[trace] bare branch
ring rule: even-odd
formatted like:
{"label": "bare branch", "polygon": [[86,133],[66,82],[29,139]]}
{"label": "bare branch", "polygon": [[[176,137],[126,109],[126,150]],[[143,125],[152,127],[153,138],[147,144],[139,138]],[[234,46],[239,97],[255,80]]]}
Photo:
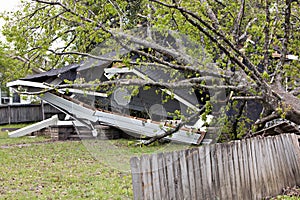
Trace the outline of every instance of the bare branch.
{"label": "bare branch", "polygon": [[[240,52],[238,48],[228,39],[220,32],[214,28],[195,13],[183,8],[176,5],[172,5],[162,2],[158,0],[151,0],[149,1],[155,2],[161,5],[172,9],[176,9],[181,12],[182,15],[194,26],[201,32],[203,33],[213,42],[224,52],[225,52],[228,57],[237,64],[240,68],[246,72],[247,72],[247,69],[253,72],[249,74],[250,77],[255,80],[255,81],[258,85],[262,86],[261,90],[266,90],[268,94],[273,94],[276,98],[281,99],[281,97],[278,93],[271,89],[271,87],[264,79],[260,73],[257,68],[249,59],[244,53]],[[238,57],[239,56],[241,57],[247,64],[247,66],[241,62]],[[231,50],[228,50],[226,46],[220,42],[222,41],[225,42],[226,45],[228,45]],[[213,32],[217,37],[213,37],[211,33],[207,31],[207,29]],[[191,18],[197,19],[196,20],[201,24],[207,28],[203,27]],[[238,56],[234,54],[235,52]]]}
{"label": "bare branch", "polygon": [[261,100],[259,101],[263,100],[263,97],[259,96],[235,96],[230,99],[235,100]]}
{"label": "bare branch", "polygon": [[263,64],[266,69],[267,69],[267,68],[269,64],[269,44],[270,44],[269,42],[270,32],[269,28],[270,24],[270,17],[269,4],[269,0],[266,0],[265,10],[266,16],[266,23],[264,33],[265,37],[264,46],[264,53]]}
{"label": "bare branch", "polygon": [[[203,33],[208,37],[215,43],[224,51],[228,53],[225,53],[239,66],[244,70],[247,68],[253,72],[252,78],[257,81],[260,85],[264,85],[266,88],[270,88],[268,84],[264,81],[261,75],[257,69],[245,54],[239,51],[239,49],[221,33],[221,32],[217,30],[193,12],[190,11],[182,7],[180,7],[176,5],[172,5],[162,2],[158,0],[150,0],[166,7],[176,9],[181,12],[182,16],[183,14],[189,22],[196,27]],[[237,57],[233,55],[233,52],[228,51],[225,47],[225,46],[220,43],[220,41],[224,41],[237,55],[241,57],[247,62],[249,66],[245,66]],[[213,37],[213,36],[197,23],[188,16],[190,16],[194,18],[202,24],[209,30],[211,31],[219,37],[218,39]]]}
{"label": "bare branch", "polygon": [[97,56],[87,53],[78,52],[74,51],[58,52],[57,52],[54,50],[48,49],[48,51],[56,55],[77,55],[85,57],[88,57],[99,60],[113,62],[121,62],[124,60],[120,59],[113,59],[105,57]]}
{"label": "bare branch", "polygon": [[15,56],[10,56],[10,58],[18,60],[24,63],[28,63],[31,61],[26,58],[19,56],[17,56],[13,55]]}
{"label": "bare branch", "polygon": [[[182,56],[184,55],[178,53],[173,50],[171,50],[158,44],[153,42],[153,41],[150,42],[144,39],[141,39],[125,33],[121,32],[115,34],[115,36],[121,39],[129,40],[135,44],[142,45],[143,47],[156,49],[157,51],[162,53],[163,54],[172,56],[172,58],[185,65],[190,64],[193,59],[187,55]],[[111,34],[111,31],[110,32]]]}
{"label": "bare branch", "polygon": [[265,123],[274,119],[276,119],[280,117],[276,112],[273,113],[265,117],[260,119],[255,122],[255,125],[257,125]]}
{"label": "bare branch", "polygon": [[247,36],[248,29],[250,28],[253,23],[257,21],[257,18],[253,18],[251,21],[250,20],[246,26],[244,33],[240,36],[238,40],[240,41],[245,39]]}
{"label": "bare branch", "polygon": [[162,52],[166,55],[170,56],[175,59],[179,57],[180,60],[176,60],[179,62],[182,61],[181,57],[184,57],[186,64],[184,65],[179,65],[168,62],[151,54],[130,47],[130,45],[127,45],[122,42],[119,37],[120,33],[117,35],[110,31],[109,32],[116,40],[121,46],[129,51],[133,52],[151,59],[155,61],[165,68],[167,67],[165,66],[178,70],[189,71],[194,73],[198,73],[202,76],[212,76],[224,78],[230,78],[229,74],[232,74],[229,72],[218,68],[219,72],[220,73],[209,70],[211,69],[205,70],[206,67],[201,64],[187,55],[184,55],[176,52],[175,50],[160,46],[160,45],[154,42],[150,42],[143,40],[140,39],[134,36],[130,36],[126,34],[122,35],[122,39],[129,39],[126,37],[130,37],[130,41],[136,44],[142,45],[143,47],[150,48],[157,50],[158,52]]}
{"label": "bare branch", "polygon": [[239,35],[240,33],[240,29],[242,21],[244,15],[245,5],[245,0],[241,0],[241,4],[239,12],[234,24],[233,35],[235,39],[236,42],[238,42]]}
{"label": "bare branch", "polygon": [[[204,105],[199,111],[195,113],[191,116],[186,119],[185,121],[181,121],[175,128],[170,128],[169,130],[165,130],[165,132],[163,134],[159,135],[157,135],[153,137],[147,141],[144,142],[143,145],[147,146],[153,143],[154,142],[164,138],[173,134],[174,133],[178,132],[185,124],[194,119],[200,115],[200,113],[204,111],[206,107]],[[200,133],[196,133],[194,134],[198,134]]]}
{"label": "bare branch", "polygon": [[291,15],[291,6],[292,0],[284,0],[286,1],[285,5],[284,18],[285,16],[284,29],[284,36],[282,44],[281,58],[280,61],[279,71],[276,75],[275,80],[276,86],[281,89],[283,89],[282,85],[282,81],[284,73],[283,67],[285,63],[286,55],[287,55],[289,39],[290,35],[291,27],[290,21]]}
{"label": "bare branch", "polygon": [[94,91],[98,88],[112,86],[142,86],[140,87],[148,86],[168,89],[187,88],[196,87],[200,88],[213,89],[228,89],[238,91],[242,91],[247,89],[247,86],[243,85],[238,86],[226,85],[206,85],[202,83],[205,80],[207,80],[206,77],[195,78],[185,79],[181,81],[175,82],[157,82],[149,80],[137,79],[120,79],[102,82],[100,83],[88,83],[76,84],[78,83],[70,84],[64,84],[55,86],[44,83],[49,88],[36,92],[32,92],[20,91],[21,94],[35,95],[39,95],[44,93],[68,88],[79,89],[90,91]]}
{"label": "bare branch", "polygon": [[220,25],[219,21],[216,16],[212,9],[211,10],[211,6],[208,4],[210,3],[205,0],[200,0],[201,4],[204,4],[207,11],[208,16],[212,22],[213,27],[217,29],[219,29],[219,25]]}

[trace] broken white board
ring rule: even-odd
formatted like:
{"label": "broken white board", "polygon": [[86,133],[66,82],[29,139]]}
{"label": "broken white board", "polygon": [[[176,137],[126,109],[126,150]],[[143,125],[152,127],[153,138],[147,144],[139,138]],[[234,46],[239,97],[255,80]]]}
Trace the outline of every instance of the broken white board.
{"label": "broken white board", "polygon": [[20,137],[30,134],[33,132],[38,131],[44,128],[46,128],[53,125],[57,125],[58,121],[58,117],[59,116],[55,115],[50,118],[42,121],[25,127],[12,132],[7,135],[10,135],[8,136],[13,138]]}

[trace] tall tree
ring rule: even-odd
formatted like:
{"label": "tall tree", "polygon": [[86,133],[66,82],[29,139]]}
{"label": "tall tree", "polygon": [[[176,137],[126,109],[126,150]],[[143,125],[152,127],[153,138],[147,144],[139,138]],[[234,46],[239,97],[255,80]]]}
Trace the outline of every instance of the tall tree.
{"label": "tall tree", "polygon": [[0,42],[0,86],[4,88],[5,87],[7,82],[20,78],[27,74],[29,71],[29,69],[28,68],[24,68],[23,61],[20,61],[18,57],[15,57],[14,52],[7,46]]}
{"label": "tall tree", "polygon": [[[258,127],[271,120],[278,118],[285,118],[300,125],[300,111],[299,60],[300,34],[299,29],[300,21],[298,16],[300,16],[299,1],[291,0],[268,0],[262,1],[232,0],[228,1],[214,0],[187,1],[169,0],[131,1],[107,0],[85,0],[81,1],[65,0],[50,1],[46,0],[33,0],[24,4],[23,9],[6,18],[7,24],[4,33],[9,41],[13,44],[19,54],[30,61],[47,60],[47,67],[55,67],[60,66],[67,62],[75,62],[87,56],[99,59],[108,59],[91,53],[92,49],[107,38],[115,38],[117,42],[125,38],[133,43],[145,46],[154,50],[157,54],[148,54],[144,52],[136,52],[148,57],[153,62],[163,66],[187,71],[190,75],[184,81],[180,81],[177,85],[184,84],[190,84],[195,86],[208,87],[203,84],[203,78],[197,76],[201,71],[202,76],[212,77],[218,72],[213,72],[202,65],[190,62],[188,55],[178,53],[156,44],[152,41],[143,40],[133,35],[126,33],[124,30],[139,26],[152,27],[163,32],[168,29],[188,35],[194,42],[201,44],[208,55],[212,58],[219,68],[219,74],[223,80],[222,84],[214,85],[215,88],[225,88],[229,95],[226,101],[259,101],[263,106],[261,117],[254,125]],[[177,84],[155,83],[147,83],[148,85],[165,86],[171,87]],[[132,80],[121,83],[128,84],[138,84]],[[161,60],[165,56],[170,57],[169,61]],[[111,59],[116,62],[125,62],[121,59]],[[244,109],[243,105],[238,109]],[[100,86],[106,85],[101,82]]]}

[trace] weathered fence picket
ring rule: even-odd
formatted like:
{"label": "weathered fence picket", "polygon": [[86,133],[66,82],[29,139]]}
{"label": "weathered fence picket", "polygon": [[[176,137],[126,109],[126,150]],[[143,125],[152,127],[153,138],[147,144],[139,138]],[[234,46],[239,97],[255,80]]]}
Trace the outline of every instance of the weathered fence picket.
{"label": "weathered fence picket", "polygon": [[226,144],[221,144],[207,145],[202,147],[180,151],[150,155],[146,155],[139,158],[135,157],[131,159],[134,199],[261,199],[265,197],[279,194],[283,188],[289,186],[300,185],[300,159],[299,136],[294,134],[283,134],[277,136],[262,138],[256,138],[240,141],[236,141]]}

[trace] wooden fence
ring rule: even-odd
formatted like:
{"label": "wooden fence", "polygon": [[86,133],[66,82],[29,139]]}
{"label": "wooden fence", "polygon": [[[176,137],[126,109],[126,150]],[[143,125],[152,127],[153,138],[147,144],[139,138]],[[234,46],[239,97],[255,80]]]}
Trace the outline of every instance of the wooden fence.
{"label": "wooden fence", "polygon": [[60,114],[62,113],[50,105],[48,104],[15,104],[11,105],[1,105],[0,108],[0,125],[7,124],[20,123],[24,123],[35,122],[40,121],[44,119],[50,118],[53,115],[58,114],[62,115]]}
{"label": "wooden fence", "polygon": [[282,188],[289,186],[300,185],[300,159],[299,136],[292,134],[269,137],[261,139],[255,138],[223,144],[216,144],[175,152],[165,153],[150,155],[145,155],[140,158],[134,157],[131,160],[131,165],[134,195],[134,199],[222,199],[261,199],[265,197],[281,194]]}

